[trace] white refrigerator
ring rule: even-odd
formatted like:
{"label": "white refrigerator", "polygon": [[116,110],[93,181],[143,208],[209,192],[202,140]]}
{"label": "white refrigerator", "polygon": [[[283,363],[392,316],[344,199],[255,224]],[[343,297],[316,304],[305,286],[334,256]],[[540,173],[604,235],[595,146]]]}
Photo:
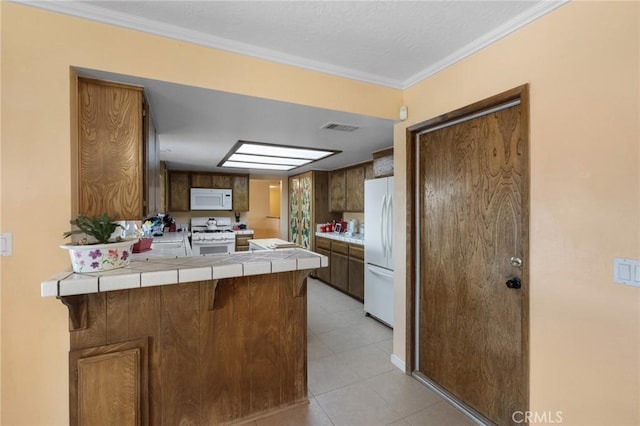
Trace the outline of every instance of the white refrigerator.
{"label": "white refrigerator", "polygon": [[364,304],[365,313],[369,314],[393,328],[393,307],[394,303],[393,280],[393,209],[394,177],[365,180],[365,199],[364,222],[366,226],[365,239],[365,275]]}

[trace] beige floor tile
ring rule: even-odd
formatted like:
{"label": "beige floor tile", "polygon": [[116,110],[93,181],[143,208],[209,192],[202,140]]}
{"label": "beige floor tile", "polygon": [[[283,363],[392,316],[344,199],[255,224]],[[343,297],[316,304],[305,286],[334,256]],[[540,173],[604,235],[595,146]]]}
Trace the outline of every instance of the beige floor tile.
{"label": "beige floor tile", "polygon": [[359,380],[361,380],[353,370],[336,358],[335,354],[315,360],[308,360],[308,387],[312,392],[316,396],[345,386],[354,383]]}
{"label": "beige floor tile", "polygon": [[395,368],[388,372],[368,379],[364,384],[372,389],[404,417],[444,401],[439,396],[411,377]]}
{"label": "beige floor tile", "polygon": [[376,347],[384,351],[390,357],[393,352],[393,341],[394,340],[391,339],[381,342],[375,344]]}
{"label": "beige floor tile", "polygon": [[316,335],[312,333],[308,333],[307,338],[307,357],[308,361],[316,360],[328,356],[335,354],[330,348],[319,339]]}
{"label": "beige floor tile", "polygon": [[390,424],[389,426],[411,426],[406,420],[402,419]]}
{"label": "beige floor tile", "polygon": [[336,358],[345,364],[362,379],[369,378],[392,370],[396,368],[390,361],[390,356],[373,344],[337,354]]}
{"label": "beige floor tile", "polygon": [[266,418],[260,419],[256,422],[256,426],[329,426],[334,424],[332,422],[314,398],[310,398],[309,404],[287,410]]}
{"label": "beige floor tile", "polygon": [[335,425],[354,426],[365,426],[386,425],[394,422],[400,420],[402,416],[392,408],[377,394],[372,390],[361,384],[354,384],[316,397],[319,403]]}
{"label": "beige floor tile", "polygon": [[452,406],[446,402],[441,402],[405,418],[408,423],[413,426],[461,426],[474,425],[476,424]]}
{"label": "beige floor tile", "polygon": [[392,331],[387,327],[368,317],[367,322],[363,324],[358,325],[321,333],[317,333],[318,337],[332,350],[337,353],[346,351],[374,343],[385,341],[392,338]]}

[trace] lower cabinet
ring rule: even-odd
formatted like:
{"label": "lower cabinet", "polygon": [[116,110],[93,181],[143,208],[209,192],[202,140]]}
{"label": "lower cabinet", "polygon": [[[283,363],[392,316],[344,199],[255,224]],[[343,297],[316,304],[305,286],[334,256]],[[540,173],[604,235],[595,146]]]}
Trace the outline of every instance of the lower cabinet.
{"label": "lower cabinet", "polygon": [[349,288],[348,292],[354,297],[360,300],[364,300],[364,248],[354,245],[349,245]]}
{"label": "lower cabinet", "polygon": [[148,424],[148,337],[138,339],[71,351],[69,355],[70,369],[70,425],[88,425],[109,424],[129,426]]}
{"label": "lower cabinet", "polygon": [[248,251],[249,249],[249,240],[253,239],[253,233],[251,234],[236,234],[236,238],[235,249],[236,252],[241,251]]}
{"label": "lower cabinet", "polygon": [[315,277],[335,287],[360,301],[364,301],[364,248],[360,245],[318,237],[316,240],[316,252],[329,257],[329,267],[316,269]]}

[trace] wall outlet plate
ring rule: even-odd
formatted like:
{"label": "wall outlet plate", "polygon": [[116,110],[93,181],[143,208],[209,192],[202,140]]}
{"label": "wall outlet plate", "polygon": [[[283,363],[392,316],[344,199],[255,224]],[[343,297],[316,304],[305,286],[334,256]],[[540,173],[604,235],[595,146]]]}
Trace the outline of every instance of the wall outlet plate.
{"label": "wall outlet plate", "polygon": [[640,287],[640,260],[621,258],[614,258],[613,270],[614,282],[617,283],[636,287]]}
{"label": "wall outlet plate", "polygon": [[12,233],[4,233],[0,234],[0,256],[11,256],[12,254]]}

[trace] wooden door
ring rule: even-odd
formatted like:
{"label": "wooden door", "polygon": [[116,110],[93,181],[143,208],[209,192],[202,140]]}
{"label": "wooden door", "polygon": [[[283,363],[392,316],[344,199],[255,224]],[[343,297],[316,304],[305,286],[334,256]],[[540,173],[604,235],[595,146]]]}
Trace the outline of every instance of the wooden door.
{"label": "wooden door", "polygon": [[193,188],[212,188],[212,175],[203,173],[190,173],[191,187]]}
{"label": "wooden door", "polygon": [[365,170],[365,166],[358,166],[348,169],[346,172],[346,192],[345,211],[352,212],[364,212],[364,192]]}
{"label": "wooden door", "polygon": [[233,195],[233,210],[237,212],[245,211],[249,211],[249,175],[238,175],[232,177]]}
{"label": "wooden door", "polygon": [[[498,425],[513,424],[512,413],[517,410],[525,411],[528,404],[528,342],[527,281],[520,268],[512,265],[509,258],[516,257],[527,263],[527,162],[528,138],[525,125],[521,125],[522,106],[518,105],[422,135],[419,142],[420,238],[420,268],[419,372]],[[508,288],[505,282],[514,277],[522,278],[522,289]]]}

